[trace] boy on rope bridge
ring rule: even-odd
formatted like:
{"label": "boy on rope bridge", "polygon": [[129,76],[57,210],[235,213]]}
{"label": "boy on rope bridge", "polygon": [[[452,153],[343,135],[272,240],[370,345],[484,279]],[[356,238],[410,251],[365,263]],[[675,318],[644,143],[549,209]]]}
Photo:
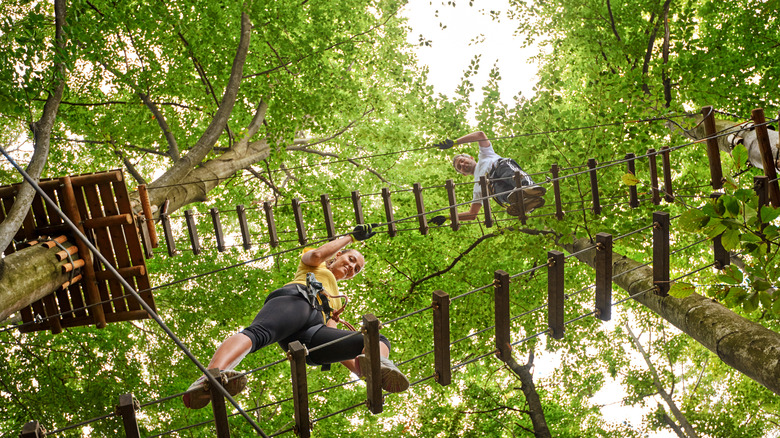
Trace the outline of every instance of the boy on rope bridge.
{"label": "boy on rope bridge", "polygon": [[[310,349],[349,336],[346,340],[310,352],[307,356],[307,364],[326,366],[339,361],[358,376],[362,376],[361,367],[369,367],[363,352],[363,336],[352,336],[354,331],[337,329],[338,316],[344,309],[347,297],[338,293],[337,281],[351,279],[363,269],[365,262],[363,255],[355,249],[343,249],[351,242],[366,240],[377,233],[371,229],[378,224],[356,226],[351,234],[326,243],[315,249],[308,248],[304,250],[293,280],[268,295],[263,306],[250,326],[226,339],[217,349],[207,368],[219,368],[228,381],[224,388],[232,395],[239,393],[246,385],[247,377],[234,369],[246,355],[277,341],[284,351],[288,351],[288,344],[296,340]],[[380,356],[382,387],[387,392],[398,392],[406,390],[409,385],[408,379],[388,358],[391,344],[386,337],[380,334]],[[188,389],[182,398],[185,406],[192,409],[204,408],[210,401],[210,393],[206,386],[206,376],[201,376]]]}
{"label": "boy on rope bridge", "polygon": [[[458,214],[458,219],[462,221],[475,219],[481,208],[482,193],[479,182],[481,176],[487,176],[489,192],[500,206],[505,207],[508,214],[518,216],[521,211],[520,190],[523,192],[523,204],[526,214],[544,205],[546,201],[541,197],[547,192],[545,188],[535,184],[528,174],[524,172],[516,162],[509,158],[504,158],[495,153],[491,143],[483,131],[476,131],[454,140],[448,139],[443,142],[435,144],[441,150],[449,149],[456,145],[475,142],[479,143],[478,161],[468,154],[459,154],[454,156],[452,163],[456,171],[464,175],[474,175],[473,201],[469,210]],[[518,170],[522,177],[522,188],[516,190],[513,177]],[[447,220],[447,216],[435,216],[429,222],[440,226]]]}

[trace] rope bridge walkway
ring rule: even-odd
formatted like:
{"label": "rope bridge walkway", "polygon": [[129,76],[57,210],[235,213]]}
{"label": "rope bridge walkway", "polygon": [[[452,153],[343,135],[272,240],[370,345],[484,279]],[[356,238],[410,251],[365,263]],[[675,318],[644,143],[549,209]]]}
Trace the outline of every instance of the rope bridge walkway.
{"label": "rope bridge walkway", "polygon": [[[241,415],[260,436],[274,436],[291,432],[308,437],[313,424],[338,414],[365,406],[373,413],[383,412],[383,399],[379,377],[379,327],[393,324],[401,320],[430,313],[433,323],[433,349],[398,364],[403,365],[433,355],[433,372],[412,382],[413,387],[432,379],[441,385],[451,384],[453,372],[491,356],[507,361],[513,347],[544,335],[562,340],[566,326],[592,316],[604,321],[610,320],[613,307],[649,291],[666,297],[673,282],[712,267],[722,269],[730,263],[730,254],[722,246],[718,237],[713,240],[712,262],[673,279],[670,274],[670,256],[708,242],[706,238],[673,251],[670,247],[671,223],[676,218],[663,211],[654,212],[649,224],[616,237],[606,233],[597,233],[593,245],[568,255],[558,251],[549,251],[547,263],[513,275],[500,270],[495,272],[493,282],[452,297],[440,290],[433,292],[431,305],[397,317],[381,324],[373,314],[364,315],[362,329],[351,336],[362,336],[370,367],[366,371],[366,401],[311,419],[308,404],[309,396],[353,384],[356,380],[313,391],[308,390],[305,356],[312,351],[296,342],[291,344],[287,357],[246,372],[236,378],[262,371],[289,360],[292,376],[292,396],[249,410],[241,407],[227,392],[217,370],[208,370],[196,359],[158,316],[150,299],[152,291],[285,253],[300,250],[304,245],[321,243],[347,234],[337,234],[327,194],[321,197],[326,237],[311,242],[301,212],[301,202],[294,198],[290,206],[294,215],[297,237],[298,246],[155,287],[143,287],[141,282],[129,283],[126,278],[138,278],[136,274],[130,275],[96,248],[82,223],[74,223],[72,215],[60,210],[58,204],[3,151],[5,155],[48,205],[48,222],[57,214],[61,219],[60,231],[77,241],[77,250],[64,249],[71,265],[79,254],[94,254],[99,273],[119,284],[127,293],[119,296],[110,288],[112,295],[100,294],[101,300],[52,311],[52,304],[32,307],[33,319],[3,330],[33,331],[44,326],[55,333],[56,321],[65,321],[69,315],[92,315],[99,309],[133,302],[142,308],[146,316],[152,318],[207,377],[215,419],[152,435],[156,437],[214,423],[218,436],[230,436],[228,417]],[[597,172],[625,163],[628,173],[635,174],[635,160],[647,158],[650,164],[650,198],[640,200],[636,186],[629,186],[628,201],[611,204],[636,208],[642,203],[675,202],[672,186],[670,153],[693,144],[707,141],[713,189],[721,189],[723,181],[716,139],[723,134],[714,132],[711,107],[703,110],[707,138],[658,151],[651,149],[643,156],[628,154],[625,159],[600,165],[590,159],[585,170],[561,176],[555,164],[544,184],[552,185],[555,198],[555,211],[528,216],[523,211],[518,218],[523,224],[533,217],[554,216],[559,220],[570,213],[590,210],[598,216],[602,207]],[[630,270],[613,275],[612,245],[614,241],[636,234],[652,234],[652,261],[631,269],[646,268],[652,264],[653,287],[615,301],[612,295],[612,281]],[[417,231],[425,236],[430,229],[425,215],[448,211],[452,230],[458,230],[462,225],[457,218],[457,207],[472,202],[456,203],[455,184],[449,179],[445,185],[450,205],[439,209],[425,210],[422,190],[442,187],[422,187],[417,183],[412,187],[417,214],[400,219],[394,219],[391,195],[408,191],[383,189],[381,193],[363,196],[381,196],[385,209],[387,232],[392,238],[400,232]],[[493,288],[495,323],[454,341],[450,339],[450,303]],[[130,394],[122,394],[113,412],[48,432],[36,421],[25,424],[21,437],[51,436],[99,421],[116,421],[121,417],[127,437],[141,437],[135,412],[141,408],[180,397],[182,392],[141,404]],[[548,303],[510,317],[510,280],[540,271],[547,270]],[[564,273],[568,258],[595,251],[595,283],[571,293],[565,294]],[[295,426],[267,435],[248,413],[291,401],[294,406]],[[588,174],[591,185],[590,207],[564,211],[559,185],[566,179]],[[475,357],[451,358],[451,348],[462,341],[494,330],[495,348]],[[126,225],[143,244],[145,257],[153,257],[157,238],[149,211]],[[547,329],[512,340],[512,322],[527,318],[546,309]],[[756,178],[754,187],[762,204],[776,204],[777,178],[772,165],[766,175]],[[573,297],[594,289],[594,310],[565,319],[565,302]],[[501,193],[489,193],[485,177],[480,182],[485,220],[474,222],[489,228],[502,221],[493,214],[489,200]],[[275,226],[273,208],[266,202],[262,207],[266,217],[268,245],[274,249],[283,243]],[[177,248],[170,217],[163,207],[160,217],[168,255],[175,256]],[[196,214],[184,212],[190,249],[197,255],[202,251],[195,221]],[[235,210],[240,225],[243,248],[250,249],[253,243],[244,207]],[[227,247],[221,228],[220,211],[211,209],[217,251],[224,251]],[[353,192],[351,199],[357,223],[365,223],[359,193]],[[656,158],[661,155],[664,186],[659,185]],[[754,117],[756,129],[765,129],[766,122]],[[228,416],[225,399],[238,411]],[[397,228],[401,224],[415,221],[417,227]],[[316,348],[324,348],[347,338],[342,338]],[[694,192],[705,186],[687,187]],[[64,243],[61,238],[53,238],[58,244]],[[28,225],[24,232],[31,236]]]}

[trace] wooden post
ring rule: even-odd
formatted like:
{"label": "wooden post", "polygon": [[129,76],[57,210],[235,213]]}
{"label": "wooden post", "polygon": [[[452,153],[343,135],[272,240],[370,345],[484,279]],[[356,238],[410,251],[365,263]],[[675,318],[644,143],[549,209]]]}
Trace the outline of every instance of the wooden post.
{"label": "wooden post", "polygon": [[455,186],[452,179],[448,179],[445,184],[446,189],[448,196],[448,200],[450,209],[450,213],[451,227],[453,231],[458,231],[460,227],[459,219],[458,214],[455,190]]}
{"label": "wooden post", "polygon": [[166,241],[166,245],[168,252],[169,257],[174,257],[177,253],[175,240],[173,236],[169,217],[167,212],[167,208],[169,204],[169,200],[166,200],[162,209],[160,216],[160,220],[163,227],[164,235]]}
{"label": "wooden post", "polygon": [[244,250],[248,250],[252,247],[250,231],[249,228],[246,215],[246,211],[244,205],[240,204],[236,206],[237,215],[239,223],[242,236],[243,246]]}
{"label": "wooden post", "polygon": [[562,339],[565,331],[564,316],[564,267],[565,261],[563,252],[553,250],[548,252],[548,325],[551,335],[555,339]]}
{"label": "wooden post", "polygon": [[518,190],[520,200],[519,205],[520,206],[519,210],[518,218],[523,225],[525,225],[527,220],[527,216],[525,208],[525,194],[523,190],[521,190],[523,178],[521,172],[516,170],[513,177],[516,189]]}
{"label": "wooden post", "polygon": [[720,153],[716,136],[715,138],[716,131],[713,106],[704,106],[701,111],[703,118],[703,122],[707,139],[707,153],[710,167],[711,181],[711,185],[714,190],[721,189],[723,181],[722,170],[720,158]]}
{"label": "wooden post", "polygon": [[115,406],[115,412],[122,417],[126,438],[141,438],[136,416],[136,412],[139,408],[138,401],[133,396],[131,392],[127,394],[121,394],[119,397],[119,404]]}
{"label": "wooden post", "polygon": [[144,257],[147,259],[151,259],[154,255],[152,242],[148,230],[145,220],[144,216],[136,216],[136,227],[140,234],[142,247],[144,251]]}
{"label": "wooden post", "polygon": [[589,174],[592,196],[593,204],[592,210],[595,215],[601,214],[600,197],[599,198],[598,183],[597,174],[595,169],[597,165],[596,159],[592,158],[589,159],[587,164],[589,169],[590,169]]}
{"label": "wooden post", "polygon": [[224,236],[221,223],[219,211],[217,208],[211,208],[210,211],[216,239],[217,244],[217,248],[219,252],[224,252],[225,246]]}
{"label": "wooden post", "polygon": [[322,194],[320,198],[321,204],[323,209],[323,213],[326,229],[328,236],[328,240],[335,240],[336,233],[333,218],[332,211],[328,194]]}
{"label": "wooden post", "polygon": [[509,274],[502,270],[496,270],[494,274],[494,295],[495,317],[495,340],[498,358],[503,361],[507,361],[511,356],[510,320],[509,297]]}
{"label": "wooden post", "polygon": [[82,223],[84,227],[89,229],[104,228],[119,225],[133,224],[132,214],[119,214],[117,215],[105,216],[101,217],[85,219]]}
{"label": "wooden post", "polygon": [[[638,193],[636,185],[630,185],[629,188],[629,206],[632,208],[637,208],[639,205],[638,197]],[[635,176],[636,176],[635,161],[635,153],[627,153],[625,157],[627,161],[627,172]]]}
{"label": "wooden post", "polygon": [[391,198],[391,193],[388,187],[382,187],[382,195],[387,224],[388,224],[388,234],[391,238],[397,236],[397,227],[394,218],[393,208]]}
{"label": "wooden post", "polygon": [[151,246],[153,248],[157,248],[159,244],[159,240],[154,225],[150,202],[146,185],[144,184],[138,186],[139,198],[145,220],[145,226],[147,227],[150,238]]}
{"label": "wooden post", "polygon": [[433,319],[434,349],[435,379],[440,385],[445,386],[451,384],[450,338],[450,332],[449,309],[450,300],[449,295],[440,290],[433,291]]}
{"label": "wooden post", "polygon": [[667,202],[674,202],[674,197],[672,183],[671,171],[670,158],[670,148],[667,146],[663,146],[661,149],[662,165],[664,176],[664,200]]}
{"label": "wooden post", "polygon": [[[92,305],[101,301],[99,292],[95,278],[92,255],[84,242],[80,239],[76,239],[76,244],[85,264],[82,274],[84,278],[84,286],[88,297]],[[69,176],[58,179],[62,184],[62,189],[63,199],[60,200],[64,211],[81,233],[84,233],[84,228],[82,224],[82,219],[76,201],[74,189]],[[106,327],[106,322],[104,310],[101,305],[94,305],[89,308],[89,312],[93,316],[97,327],[102,328]]]}
{"label": "wooden post", "polygon": [[279,247],[279,242],[278,235],[276,230],[274,217],[272,207],[268,201],[264,201],[263,206],[266,217],[269,230],[269,242],[272,247]]}
{"label": "wooden post", "polygon": [[656,149],[650,148],[647,152],[648,156],[649,166],[651,181],[652,201],[654,205],[659,205],[661,200],[659,190],[659,184],[657,168],[656,157]]}
{"label": "wooden post", "polygon": [[[713,247],[714,267],[719,270],[723,269],[730,264],[730,252],[726,251],[722,244],[722,237],[723,233],[721,233],[713,238]],[[711,198],[716,199],[720,197],[723,193],[714,193],[710,195]],[[759,218],[760,221],[760,215]]]}
{"label": "wooden post", "polygon": [[556,208],[556,219],[561,220],[564,218],[564,213],[562,207],[561,192],[560,188],[559,171],[559,167],[557,163],[552,165],[551,170],[553,186]]}
{"label": "wooden post", "polygon": [[490,200],[486,177],[484,175],[479,178],[479,184],[481,189],[482,201],[482,206],[484,210],[485,219],[484,223],[487,228],[491,228],[493,224]]}
{"label": "wooden post", "polygon": [[290,360],[292,380],[293,398],[294,405],[295,433],[301,437],[310,437],[311,423],[309,415],[307,375],[306,370],[306,348],[297,340],[289,343],[288,359]]}
{"label": "wooden post", "polygon": [[670,264],[669,260],[670,254],[669,248],[670,226],[670,220],[669,213],[658,211],[653,213],[653,280],[656,287],[656,293],[661,296],[668,296],[668,292],[670,288]]}
{"label": "wooden post", "polygon": [[363,211],[360,199],[360,192],[357,190],[351,192],[352,203],[355,215],[356,224],[364,224],[365,222]]}
{"label": "wooden post", "polygon": [[758,199],[758,207],[757,214],[761,230],[763,230],[766,225],[761,219],[761,211],[763,207],[767,206],[768,202],[769,195],[768,186],[768,177],[764,175],[760,176],[754,176],[754,191],[756,192]]}
{"label": "wooden post", "polygon": [[[213,411],[217,435],[218,438],[230,438],[230,433],[225,400],[223,394],[219,389],[209,385],[209,389],[211,396],[212,409]],[[210,368],[208,371],[220,385],[223,385],[222,378],[219,368]]]}
{"label": "wooden post", "polygon": [[298,241],[300,245],[306,245],[307,241],[307,237],[306,228],[303,221],[302,213],[300,204],[298,198],[292,198],[292,207],[298,235]]}
{"label": "wooden post", "polygon": [[418,217],[419,228],[422,235],[427,235],[429,228],[427,224],[427,219],[425,216],[425,210],[422,192],[422,189],[420,183],[413,183],[413,189]]}
{"label": "wooden post", "polygon": [[20,438],[45,438],[47,433],[46,429],[42,426],[36,421],[30,421],[24,425],[20,434]]}
{"label": "wooden post", "polygon": [[184,211],[185,219],[187,225],[189,237],[194,256],[195,255],[201,254],[201,250],[197,228],[192,211],[188,209]]}
{"label": "wooden post", "polygon": [[612,285],[612,275],[613,271],[612,256],[613,239],[611,234],[601,232],[596,235],[596,257],[595,261],[596,281],[595,299],[596,317],[604,321],[609,321],[611,317]]}
{"label": "wooden post", "polygon": [[752,117],[764,169],[764,175],[768,177],[769,183],[769,199],[773,207],[777,208],[780,207],[780,185],[778,185],[775,158],[772,154],[766,126],[766,122],[763,109],[759,108],[752,111]]}
{"label": "wooden post", "polygon": [[383,399],[381,383],[380,358],[379,347],[379,320],[372,314],[367,314],[363,316],[364,353],[369,364],[369,369],[360,369],[366,378],[367,400],[369,411],[376,414],[383,412]]}

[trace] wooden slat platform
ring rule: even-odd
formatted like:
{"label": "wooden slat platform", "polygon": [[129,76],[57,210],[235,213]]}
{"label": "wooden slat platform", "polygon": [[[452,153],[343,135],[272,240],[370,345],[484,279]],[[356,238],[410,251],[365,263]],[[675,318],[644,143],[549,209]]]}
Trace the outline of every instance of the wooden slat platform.
{"label": "wooden slat platform", "polygon": [[[80,175],[70,177],[76,204],[84,232],[112,266],[121,272],[128,283],[136,289],[151,308],[156,309],[151,291],[140,292],[151,288],[139,233],[135,222],[99,220],[119,215],[133,215],[128,192],[121,169],[112,171]],[[58,333],[61,327],[70,327],[90,325],[102,326],[93,309],[95,303],[108,300],[116,300],[100,304],[106,323],[148,318],[147,314],[132,296],[121,297],[129,294],[115,277],[109,273],[98,259],[90,255],[94,263],[91,273],[85,271],[91,264],[74,271],[74,275],[83,274],[82,279],[64,289],[59,288],[50,295],[19,311],[25,324],[19,329],[23,332],[50,330]],[[48,206],[42,198],[36,194],[29,213],[17,235],[17,241],[43,241],[64,234],[73,245],[76,239],[56,212]],[[48,196],[64,211],[63,202],[65,194],[61,179],[41,180],[40,185]],[[8,213],[13,204],[20,185],[0,186],[0,221]],[[90,298],[85,281],[89,277],[96,283],[99,301]],[[7,255],[23,249],[26,245],[11,245],[3,251]],[[71,312],[64,315],[47,318],[63,312]],[[78,253],[73,258],[82,258],[86,255]],[[69,311],[87,306],[86,310]]]}

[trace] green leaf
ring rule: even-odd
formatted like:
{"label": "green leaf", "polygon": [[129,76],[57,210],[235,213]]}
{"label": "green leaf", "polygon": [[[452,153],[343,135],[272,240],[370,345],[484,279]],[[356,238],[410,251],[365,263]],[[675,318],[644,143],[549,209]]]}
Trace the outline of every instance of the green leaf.
{"label": "green leaf", "polygon": [[721,197],[721,198],[725,207],[727,212],[733,217],[737,217],[740,212],[740,204],[738,200],[734,197],[729,195],[725,195]]}
{"label": "green leaf", "polygon": [[743,309],[747,312],[752,312],[757,310],[759,302],[759,297],[757,292],[752,292],[754,293],[749,294],[746,299],[742,303]]}
{"label": "green leaf", "polygon": [[671,287],[669,291],[669,295],[679,299],[684,298],[690,295],[695,292],[695,286],[692,284],[684,282],[675,282]]}
{"label": "green leaf", "polygon": [[743,165],[747,162],[748,158],[748,153],[746,147],[742,144],[736,145],[732,151],[732,157],[734,160],[737,169],[741,169]]}
{"label": "green leaf", "polygon": [[630,173],[627,173],[622,175],[622,181],[624,185],[633,186],[635,186],[640,183],[640,181],[634,174]]}
{"label": "green leaf", "polygon": [[760,211],[761,218],[762,222],[767,223],[771,222],[780,216],[780,208],[775,208],[768,206],[763,206]]}
{"label": "green leaf", "polygon": [[711,217],[699,209],[692,209],[684,212],[678,219],[678,223],[681,229],[685,231],[689,231],[698,232],[706,225],[710,218]]}
{"label": "green leaf", "polygon": [[729,265],[723,270],[721,272],[717,277],[720,282],[733,285],[737,285],[742,283],[744,279],[742,271],[738,268],[733,265]]}
{"label": "green leaf", "polygon": [[772,284],[765,280],[758,280],[754,282],[753,282],[752,286],[755,291],[765,291],[771,288]]}
{"label": "green leaf", "polygon": [[725,231],[724,231],[721,237],[721,242],[723,246],[727,251],[731,251],[737,249],[740,244],[740,230],[730,229]]}

